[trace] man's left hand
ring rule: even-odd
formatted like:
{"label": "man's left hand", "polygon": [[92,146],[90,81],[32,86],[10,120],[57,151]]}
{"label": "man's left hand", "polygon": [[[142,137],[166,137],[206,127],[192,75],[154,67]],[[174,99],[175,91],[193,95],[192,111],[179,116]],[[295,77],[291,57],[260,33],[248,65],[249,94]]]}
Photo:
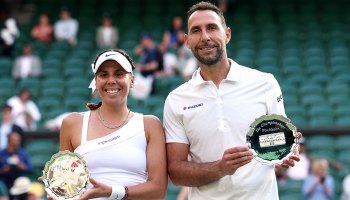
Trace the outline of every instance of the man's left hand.
{"label": "man's left hand", "polygon": [[[284,159],[282,164],[276,164],[275,166],[276,168],[280,167],[287,168],[292,167],[296,164],[294,163],[300,161],[299,149],[296,149],[292,155],[285,159]],[[298,132],[298,138],[300,139],[302,137],[302,133],[300,132]]]}

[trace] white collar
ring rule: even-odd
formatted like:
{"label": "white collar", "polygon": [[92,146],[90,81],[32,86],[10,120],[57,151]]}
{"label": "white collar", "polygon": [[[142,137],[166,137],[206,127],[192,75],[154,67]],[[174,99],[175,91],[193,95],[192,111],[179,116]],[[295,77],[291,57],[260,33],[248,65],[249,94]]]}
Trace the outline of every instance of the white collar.
{"label": "white collar", "polygon": [[[236,62],[229,58],[230,67],[229,71],[225,80],[231,81],[233,82],[237,82],[240,80],[241,72],[239,66]],[[200,68],[199,68],[193,73],[192,77],[191,82],[194,86],[196,86],[207,82],[209,82],[204,80],[200,73]]]}

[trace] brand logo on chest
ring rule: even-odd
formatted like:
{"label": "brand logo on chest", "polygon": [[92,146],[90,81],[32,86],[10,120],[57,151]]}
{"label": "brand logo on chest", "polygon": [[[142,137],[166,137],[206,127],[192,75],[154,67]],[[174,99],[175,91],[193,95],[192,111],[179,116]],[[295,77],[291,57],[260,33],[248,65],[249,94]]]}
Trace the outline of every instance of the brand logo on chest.
{"label": "brand logo on chest", "polygon": [[205,104],[201,103],[198,103],[200,104],[197,104],[189,106],[185,106],[184,105],[183,110],[187,110],[196,108],[201,107]]}

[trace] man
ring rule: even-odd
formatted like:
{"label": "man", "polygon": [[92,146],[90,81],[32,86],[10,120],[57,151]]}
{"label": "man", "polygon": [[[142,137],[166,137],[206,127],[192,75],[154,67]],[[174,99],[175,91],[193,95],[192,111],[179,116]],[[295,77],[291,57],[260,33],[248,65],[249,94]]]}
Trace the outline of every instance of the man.
{"label": "man", "polygon": [[296,163],[294,167],[292,168],[287,169],[286,172],[287,177],[294,180],[304,180],[309,175],[312,158],[310,157],[309,152],[307,152],[305,147],[306,143],[306,141],[305,137],[301,137],[299,141],[299,150],[300,162]]}
{"label": "man", "polygon": [[2,120],[0,123],[0,150],[1,150],[7,147],[7,139],[8,135],[12,132],[18,132],[21,136],[23,139],[23,132],[22,128],[17,125],[13,122],[12,115],[12,107],[6,104],[5,103],[2,107]]}
{"label": "man", "polygon": [[18,95],[16,95],[12,97],[7,100],[7,104],[12,107],[12,116],[14,120],[14,124],[15,123],[19,126],[25,131],[32,131],[36,130],[37,126],[36,126],[38,122],[39,122],[41,118],[41,114],[38,107],[35,102],[31,100],[31,94],[29,90],[25,88],[24,88],[19,91]]}
{"label": "man", "polygon": [[135,74],[137,80],[139,80],[132,93],[133,96],[137,98],[137,93],[145,93],[141,99],[147,98],[151,93],[151,95],[155,93],[155,77],[157,73],[163,70],[163,57],[162,53],[158,51],[157,47],[154,41],[153,35],[149,32],[144,32],[141,36],[140,44],[135,47],[134,52],[135,54],[140,56],[140,62],[135,65],[136,70],[140,72],[143,77],[138,76],[138,74]]}
{"label": "man", "polygon": [[76,37],[78,32],[79,26],[79,24],[77,20],[71,17],[71,15],[68,9],[63,7],[60,13],[60,18],[54,25],[54,35],[56,40],[61,41],[66,41],[71,45],[76,45],[77,41]]}
{"label": "man", "polygon": [[149,75],[154,76],[156,72],[162,70],[159,60],[159,53],[155,44],[153,36],[150,32],[146,32],[141,35],[141,43],[134,50],[135,54],[140,55],[140,63],[136,64],[136,69],[139,70],[144,77],[151,76]]}
{"label": "man", "polygon": [[[193,75],[191,80],[171,92],[167,98],[164,110],[164,124],[167,140],[168,172],[173,183],[179,185],[190,186],[189,199],[194,200],[211,199],[230,200],[234,199],[251,200],[273,200],[278,199],[278,192],[275,174],[273,165],[262,164],[253,158],[253,154],[246,145],[246,135],[249,129],[249,125],[258,117],[268,114],[273,114],[285,115],[283,103],[281,96],[281,90],[273,75],[244,67],[227,58],[226,45],[231,38],[231,29],[227,27],[221,10],[209,2],[200,2],[189,9],[188,14],[188,32],[185,36],[185,43],[199,62],[199,68]],[[278,167],[286,167],[293,166],[295,161],[299,160],[298,155],[292,155]]]}
{"label": "man", "polygon": [[19,56],[15,59],[12,73],[12,77],[16,80],[27,79],[25,78],[33,77],[37,77],[42,74],[41,73],[42,71],[41,60],[39,56],[33,54],[32,46],[29,44],[25,44],[23,47],[22,51],[22,55]]}
{"label": "man", "polygon": [[32,171],[32,167],[29,156],[28,152],[21,148],[21,136],[17,132],[13,132],[8,135],[8,146],[4,150],[0,151],[0,179],[7,187],[9,190],[13,186],[14,182],[18,177],[26,175]]}

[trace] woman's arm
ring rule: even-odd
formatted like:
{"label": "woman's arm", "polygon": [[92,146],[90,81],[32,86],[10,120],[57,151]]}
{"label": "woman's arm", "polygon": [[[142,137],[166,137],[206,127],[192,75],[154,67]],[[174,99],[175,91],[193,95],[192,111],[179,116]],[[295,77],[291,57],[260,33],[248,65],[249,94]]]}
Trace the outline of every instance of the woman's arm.
{"label": "woman's arm", "polygon": [[144,124],[146,133],[147,145],[147,159],[148,179],[146,183],[141,184],[134,186],[130,186],[129,189],[128,194],[131,199],[163,199],[165,196],[167,188],[167,183],[168,179],[167,174],[166,154],[165,137],[163,128],[161,123],[157,117],[151,116],[144,116]]}

